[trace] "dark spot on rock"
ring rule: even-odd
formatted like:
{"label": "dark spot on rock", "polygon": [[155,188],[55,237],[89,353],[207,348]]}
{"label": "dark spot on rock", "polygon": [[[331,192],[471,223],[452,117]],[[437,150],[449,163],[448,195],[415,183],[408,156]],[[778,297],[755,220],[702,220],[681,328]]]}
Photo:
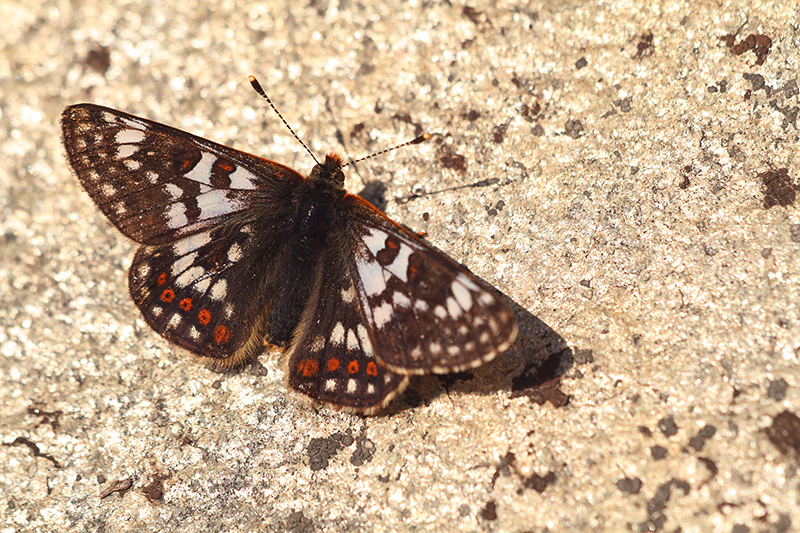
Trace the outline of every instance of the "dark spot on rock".
{"label": "dark spot on rock", "polygon": [[771,399],[777,401],[783,401],[786,397],[786,392],[788,387],[788,383],[783,379],[778,379],[770,382],[767,391],[767,396]]}
{"label": "dark spot on rock", "polygon": [[800,454],[800,417],[787,410],[776,415],[770,426],[764,430],[768,438],[778,449],[782,454],[787,455],[792,451],[796,454]]}
{"label": "dark spot on rock", "polygon": [[615,484],[620,491],[631,494],[635,494],[639,493],[641,489],[643,484],[640,478],[632,478],[626,477],[616,481]]}
{"label": "dark spot on rock", "polygon": [[677,433],[678,429],[673,416],[669,414],[669,416],[663,418],[658,422],[657,426],[664,436],[669,437],[673,436]]}
{"label": "dark spot on rock", "polygon": [[488,521],[493,521],[497,519],[497,505],[495,501],[489,500],[481,511],[481,517]]}

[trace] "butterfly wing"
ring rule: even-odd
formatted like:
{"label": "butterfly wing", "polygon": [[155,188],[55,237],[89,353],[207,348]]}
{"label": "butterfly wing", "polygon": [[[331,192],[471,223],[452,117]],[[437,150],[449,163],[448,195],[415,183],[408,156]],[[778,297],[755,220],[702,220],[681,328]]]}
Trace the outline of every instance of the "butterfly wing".
{"label": "butterfly wing", "polygon": [[367,414],[376,412],[406,388],[409,377],[391,371],[376,359],[372,341],[365,322],[347,264],[348,257],[339,253],[334,249],[330,249],[320,258],[309,298],[288,351],[288,381],[290,388],[308,397],[340,409]]}
{"label": "butterfly wing", "polygon": [[137,242],[150,245],[167,244],[189,235],[204,231],[251,212],[252,206],[256,201],[264,207],[263,213],[277,219],[285,215],[286,199],[305,179],[289,167],[220,145],[171,127],[108,108],[91,104],[79,104],[65,108],[61,118],[64,144],[69,162],[82,185],[107,218],[125,235]]}
{"label": "butterfly wing", "polygon": [[262,350],[269,315],[285,276],[285,266],[290,256],[289,240],[270,239],[258,228],[257,221],[246,224],[231,223],[178,240],[171,245],[143,246],[137,251],[129,272],[129,287],[132,298],[150,326],[167,339],[199,356],[212,366],[231,367],[248,360]]}
{"label": "butterfly wing", "polygon": [[349,239],[353,249],[350,271],[376,358],[394,372],[405,374],[446,373],[460,371],[478,366],[506,350],[515,340],[518,330],[514,315],[491,287],[405,229],[393,222],[365,201],[349,194],[343,201],[350,211]]}
{"label": "butterfly wing", "polygon": [[304,186],[305,178],[289,168],[123,112],[90,104],[67,106],[62,115],[63,136],[68,159],[82,185],[109,220],[125,235],[145,245],[136,252],[129,274],[129,286],[132,297],[148,324],[165,338],[218,366],[234,366],[262,349],[267,316],[284,275],[296,213],[292,197]]}

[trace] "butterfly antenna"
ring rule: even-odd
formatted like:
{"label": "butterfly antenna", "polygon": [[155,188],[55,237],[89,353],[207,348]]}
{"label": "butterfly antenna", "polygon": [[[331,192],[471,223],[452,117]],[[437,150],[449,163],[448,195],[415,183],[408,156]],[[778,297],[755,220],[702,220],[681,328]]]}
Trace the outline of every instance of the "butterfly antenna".
{"label": "butterfly antenna", "polygon": [[423,133],[423,134],[409,141],[400,144],[390,148],[384,149],[364,157],[354,160],[352,160],[342,166],[342,168],[346,167],[352,164],[358,163],[372,158],[395,150],[406,146],[411,145],[419,144],[429,139],[432,136],[428,133]]}
{"label": "butterfly antenna", "polygon": [[[249,80],[253,88],[259,95],[265,99],[287,128],[301,145],[302,145],[318,165],[320,163],[311,151],[295,132],[281,114],[263,89],[258,81],[254,76],[250,75]],[[414,141],[411,141],[412,144]]]}

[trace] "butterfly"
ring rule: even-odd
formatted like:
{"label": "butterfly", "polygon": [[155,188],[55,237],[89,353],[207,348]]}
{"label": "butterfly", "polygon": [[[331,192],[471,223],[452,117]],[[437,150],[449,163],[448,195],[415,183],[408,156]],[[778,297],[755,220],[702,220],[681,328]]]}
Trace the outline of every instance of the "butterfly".
{"label": "butterfly", "polygon": [[456,372],[479,366],[511,347],[519,330],[513,313],[490,286],[358,197],[344,191],[343,159],[332,152],[305,177],[287,166],[230,148],[156,122],[95,104],[79,104],[65,107],[60,121],[68,162],[96,206],[122,234],[140,244],[128,272],[129,293],[149,326],[169,341],[196,355],[203,363],[219,369],[244,365],[270,345],[283,349],[289,388],[315,401],[350,412],[370,414],[378,411],[404,390],[411,375]]}

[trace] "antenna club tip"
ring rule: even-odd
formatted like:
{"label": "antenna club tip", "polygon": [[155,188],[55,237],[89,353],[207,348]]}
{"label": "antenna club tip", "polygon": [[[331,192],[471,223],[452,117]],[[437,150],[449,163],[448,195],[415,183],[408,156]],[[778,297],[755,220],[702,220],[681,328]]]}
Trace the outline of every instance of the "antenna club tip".
{"label": "antenna club tip", "polygon": [[256,79],[253,75],[249,75],[248,78],[251,83],[255,81],[256,81]]}
{"label": "antenna club tip", "polygon": [[409,144],[419,144],[430,139],[431,135],[427,132],[423,134],[412,140]]}

